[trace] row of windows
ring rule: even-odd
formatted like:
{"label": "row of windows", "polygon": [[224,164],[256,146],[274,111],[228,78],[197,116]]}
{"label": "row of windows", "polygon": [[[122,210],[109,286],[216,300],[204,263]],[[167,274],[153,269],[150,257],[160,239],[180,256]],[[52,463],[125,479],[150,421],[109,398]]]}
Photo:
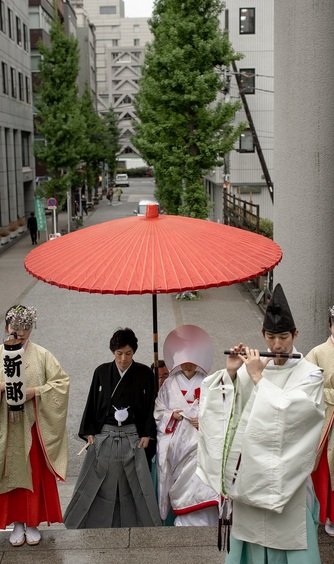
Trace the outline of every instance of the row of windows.
{"label": "row of windows", "polygon": [[4,34],[8,33],[9,38],[16,42],[18,46],[23,46],[24,50],[28,52],[29,50],[29,39],[28,26],[24,23],[22,23],[20,18],[17,16],[14,17],[14,14],[11,8],[7,7],[7,11],[4,0],[0,0],[0,29]]}
{"label": "row of windows", "polygon": [[31,100],[30,77],[24,76],[22,72],[18,71],[12,67],[8,67],[7,63],[3,62],[1,63],[2,85],[2,90],[3,94],[9,95],[13,98],[15,98],[30,104]]}
{"label": "row of windows", "polygon": [[[245,35],[255,34],[255,8],[239,8],[239,33]],[[239,68],[240,75],[240,79],[242,90],[244,94],[255,94],[255,68]],[[254,153],[255,148],[253,135],[251,129],[247,128],[241,135],[239,139],[239,153]]]}
{"label": "row of windows", "polygon": [[[239,13],[239,33],[246,35],[255,34],[255,8],[240,8]],[[242,90],[244,94],[255,94],[255,68],[240,68],[240,79]],[[241,135],[239,141],[239,152],[244,153],[254,153],[255,148],[253,135],[251,129],[247,128]]]}
{"label": "row of windows", "polygon": [[[133,41],[133,45],[135,46],[139,46],[140,44],[140,40],[139,38],[135,38]],[[111,40],[112,42],[112,46],[114,46],[114,47],[119,45],[119,40],[117,39],[113,39]]]}

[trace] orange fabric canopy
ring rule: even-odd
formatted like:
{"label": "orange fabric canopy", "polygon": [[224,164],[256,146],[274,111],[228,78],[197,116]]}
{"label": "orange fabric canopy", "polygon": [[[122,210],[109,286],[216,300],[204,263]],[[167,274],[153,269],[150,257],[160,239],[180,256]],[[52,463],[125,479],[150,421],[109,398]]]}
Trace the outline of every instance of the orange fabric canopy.
{"label": "orange fabric canopy", "polygon": [[276,243],[266,237],[244,230],[208,221],[179,216],[160,215],[156,217],[134,217],[110,221],[85,228],[45,243],[31,251],[25,259],[25,267],[28,272],[40,280],[59,287],[88,293],[119,294],[168,293],[203,289],[239,283],[264,274],[278,264],[282,257],[282,251]]}

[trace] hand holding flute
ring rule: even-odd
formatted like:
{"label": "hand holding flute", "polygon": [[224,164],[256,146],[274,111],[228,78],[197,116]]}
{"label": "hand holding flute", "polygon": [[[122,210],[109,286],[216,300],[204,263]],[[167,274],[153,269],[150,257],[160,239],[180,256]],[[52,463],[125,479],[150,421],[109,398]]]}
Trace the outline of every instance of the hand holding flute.
{"label": "hand holding flute", "polygon": [[251,349],[243,345],[243,343],[241,343],[229,350],[226,364],[226,368],[232,380],[235,378],[238,369],[245,363],[247,371],[255,386],[262,377],[262,372],[267,365],[270,359],[261,360],[259,351],[256,349]]}

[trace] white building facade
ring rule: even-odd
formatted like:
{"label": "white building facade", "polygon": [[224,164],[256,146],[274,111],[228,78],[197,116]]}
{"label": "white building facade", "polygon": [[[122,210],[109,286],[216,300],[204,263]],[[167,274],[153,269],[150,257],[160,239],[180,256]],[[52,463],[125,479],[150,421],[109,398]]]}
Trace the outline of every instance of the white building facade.
{"label": "white building facade", "polygon": [[19,218],[27,217],[33,209],[34,185],[33,128],[33,118],[32,101],[28,3],[17,0],[0,0],[0,71],[1,75],[0,84],[0,226],[5,227]]}
{"label": "white building facade", "polygon": [[[244,54],[243,58],[236,62],[236,68],[229,68],[230,80],[228,96],[232,102],[240,98],[240,88],[244,94],[254,128],[247,124],[247,128],[242,135],[234,150],[228,155],[224,178],[234,194],[242,199],[260,205],[260,218],[273,219],[273,202],[268,185],[268,177],[274,185],[274,0],[252,0],[248,2],[241,0],[226,0],[226,8],[221,17],[221,24],[223,29],[228,29],[230,40],[235,51]],[[244,106],[242,110],[237,113],[236,122],[248,122]],[[254,136],[255,131],[259,148],[262,153],[263,160],[261,164]],[[236,78],[236,71],[240,79],[239,87]]]}
{"label": "white building facade", "polygon": [[95,26],[91,23],[87,12],[84,7],[84,0],[72,0],[72,5],[76,14],[76,35],[78,40],[80,57],[79,64],[78,84],[79,96],[82,96],[87,85],[92,96],[93,103],[95,108],[97,107],[97,91],[96,68],[96,47]]}
{"label": "white building facade", "polygon": [[134,132],[132,121],[136,119],[133,105],[135,96],[138,91],[138,85],[140,77],[140,68],[144,61],[145,51],[145,46],[151,39],[147,18],[125,18],[124,0],[83,0],[84,7],[88,14],[90,22],[94,24],[96,37],[96,76],[98,107],[99,112],[104,113],[112,106],[119,118],[120,140],[121,147],[120,158],[126,168],[141,166],[143,162],[131,142],[131,137]]}

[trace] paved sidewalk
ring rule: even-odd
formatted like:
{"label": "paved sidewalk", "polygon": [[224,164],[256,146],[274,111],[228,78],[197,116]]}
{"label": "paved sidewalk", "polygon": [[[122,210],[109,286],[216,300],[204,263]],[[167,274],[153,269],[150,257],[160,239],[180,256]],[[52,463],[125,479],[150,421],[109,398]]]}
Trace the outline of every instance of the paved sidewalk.
{"label": "paved sidewalk", "polygon": [[[109,337],[118,327],[130,326],[138,336],[139,344],[135,359],[150,365],[153,360],[152,327],[152,304],[150,295],[132,296],[93,295],[60,289],[38,281],[26,273],[23,265],[26,254],[32,249],[30,238],[27,234],[0,255],[0,323],[3,323],[5,311],[12,305],[20,302],[37,307],[38,322],[32,339],[53,352],[70,376],[71,383],[68,425],[69,437],[69,465],[67,482],[58,486],[63,509],[67,507],[83,458],[76,455],[83,445],[77,434],[93,371],[98,364],[110,360]],[[49,528],[43,527],[43,540],[38,547],[23,546],[15,549],[8,542],[9,532],[0,532],[0,564],[16,564],[20,557],[26,563],[107,564],[156,564],[202,564],[207,561],[216,564],[224,563],[224,554],[217,551],[217,536],[215,528],[174,528],[67,531],[62,524],[55,524]],[[163,341],[171,329],[182,324],[197,324],[207,331],[214,341],[215,351],[213,371],[225,365],[223,350],[242,340],[254,347],[263,347],[263,340],[261,334],[262,314],[250,296],[246,285],[215,288],[201,292],[199,301],[177,301],[174,294],[158,295],[159,350],[161,355]],[[111,210],[105,199],[84,219],[84,227],[110,220],[122,209]],[[324,533],[321,526],[319,534],[323,564],[333,564],[334,540]],[[59,230],[67,227],[66,213],[59,216]],[[134,200],[130,195],[127,204],[130,216]]]}

